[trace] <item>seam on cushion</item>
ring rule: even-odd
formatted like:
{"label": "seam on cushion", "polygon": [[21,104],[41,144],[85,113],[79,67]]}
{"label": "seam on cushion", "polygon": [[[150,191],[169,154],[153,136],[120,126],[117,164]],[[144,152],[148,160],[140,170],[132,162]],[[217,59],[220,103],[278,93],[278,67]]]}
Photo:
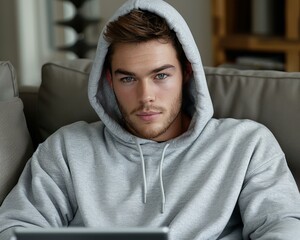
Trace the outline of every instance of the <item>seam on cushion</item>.
{"label": "seam on cushion", "polygon": [[12,81],[13,90],[14,92],[14,96],[17,97],[19,95],[17,85],[16,85],[17,83],[15,78],[14,69],[14,68],[10,62],[7,62],[8,68],[9,68]]}
{"label": "seam on cushion", "polygon": [[14,93],[14,97],[18,97],[19,95],[18,87],[17,84],[17,80],[15,78],[16,76],[15,71],[13,65],[9,62],[11,61],[4,61],[0,63],[2,64],[0,65],[7,66],[9,70],[9,71],[12,84],[12,88]]}

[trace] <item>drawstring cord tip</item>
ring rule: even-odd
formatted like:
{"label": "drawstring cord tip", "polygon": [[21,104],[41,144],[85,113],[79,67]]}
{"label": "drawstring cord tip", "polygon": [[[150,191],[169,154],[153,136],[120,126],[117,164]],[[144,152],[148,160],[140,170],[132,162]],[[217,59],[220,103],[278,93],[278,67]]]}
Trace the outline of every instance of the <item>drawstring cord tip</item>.
{"label": "drawstring cord tip", "polygon": [[161,210],[161,214],[163,214],[165,210],[165,204],[162,204]]}

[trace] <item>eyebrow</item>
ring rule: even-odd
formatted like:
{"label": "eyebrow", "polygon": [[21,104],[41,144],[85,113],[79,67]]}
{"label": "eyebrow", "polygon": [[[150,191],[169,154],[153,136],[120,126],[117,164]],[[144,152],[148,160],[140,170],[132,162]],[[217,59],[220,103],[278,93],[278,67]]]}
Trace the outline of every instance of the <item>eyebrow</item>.
{"label": "eyebrow", "polygon": [[[176,67],[170,64],[166,64],[162,66],[161,66],[150,71],[149,74],[157,73],[164,70],[172,68],[174,68]],[[123,75],[135,76],[136,74],[132,72],[124,70],[125,69],[118,68],[120,69],[115,70],[114,73],[116,75],[120,74]]]}

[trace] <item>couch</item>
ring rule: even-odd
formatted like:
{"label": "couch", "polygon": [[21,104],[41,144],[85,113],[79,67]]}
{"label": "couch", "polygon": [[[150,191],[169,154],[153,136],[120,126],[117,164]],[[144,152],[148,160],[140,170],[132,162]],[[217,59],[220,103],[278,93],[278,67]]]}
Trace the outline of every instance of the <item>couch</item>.
{"label": "couch", "polygon": [[[42,68],[42,79],[40,87],[23,87],[17,90],[16,77],[13,69],[10,63],[2,63],[4,68],[0,68],[0,157],[0,203],[16,182],[22,168],[36,147],[50,135],[62,126],[81,120],[89,122],[98,121],[98,117],[89,104],[87,93],[88,76],[91,69],[92,61],[87,59],[77,59],[58,62],[46,63]],[[272,71],[244,70],[229,69],[223,68],[206,67],[205,72],[215,111],[215,118],[224,118],[231,117],[241,119],[251,119],[266,125],[274,134],[284,151],[290,168],[300,190],[300,151],[299,147],[300,131],[300,73],[292,73]],[[22,102],[25,106],[22,112]],[[1,83],[5,77],[5,84]],[[2,71],[7,73],[2,75]]]}
{"label": "couch", "polygon": [[13,66],[8,62],[0,62],[0,204],[6,195],[15,184],[27,160],[33,152],[33,147],[30,135],[26,125],[26,122],[23,110],[23,105],[22,101],[19,97],[19,91],[15,72]]}

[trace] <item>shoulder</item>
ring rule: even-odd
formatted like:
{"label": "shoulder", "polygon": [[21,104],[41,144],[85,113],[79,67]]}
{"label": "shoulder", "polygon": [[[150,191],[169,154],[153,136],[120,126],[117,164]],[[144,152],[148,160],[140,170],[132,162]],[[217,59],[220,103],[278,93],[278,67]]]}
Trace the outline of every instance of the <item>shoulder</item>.
{"label": "shoulder", "polygon": [[82,157],[87,154],[88,151],[92,152],[95,147],[103,143],[103,138],[104,126],[102,122],[88,123],[81,121],[63,127],[59,129],[45,140],[44,142],[39,145],[32,158],[36,158],[40,161],[51,161],[64,162],[68,161],[71,159],[76,159],[81,156]]}
{"label": "shoulder", "polygon": [[257,137],[274,138],[274,136],[270,130],[264,125],[255,121],[247,119],[238,119],[228,118],[224,118],[222,119],[212,119],[209,123],[210,125],[218,131],[226,133],[230,133],[233,136],[237,136],[255,138]]}
{"label": "shoulder", "polygon": [[255,121],[246,119],[241,119],[243,120],[228,118],[222,119],[213,119],[208,123],[210,124],[209,128],[215,132],[214,136],[219,138],[223,138],[223,141],[233,144],[237,146],[241,149],[246,149],[250,151],[257,152],[261,152],[268,153],[272,155],[282,155],[283,153],[279,144],[277,140],[271,131],[264,125]]}
{"label": "shoulder", "polygon": [[247,165],[247,172],[254,172],[262,166],[285,164],[285,156],[277,140],[271,131],[264,125],[251,120],[241,120],[226,118],[228,119],[212,119],[210,123],[211,125],[210,129],[214,132],[214,139],[212,143],[219,148],[221,147],[228,154],[229,152],[234,155],[230,156],[234,159],[238,159],[237,163],[240,164],[243,162]]}
{"label": "shoulder", "polygon": [[49,145],[47,144],[54,145],[64,145],[79,142],[90,141],[95,138],[99,138],[103,132],[104,127],[103,123],[99,121],[97,122],[92,123],[88,123],[83,121],[78,121],[80,122],[73,123],[60,128],[57,131],[47,138],[44,144]]}
{"label": "shoulder", "polygon": [[92,123],[88,123],[84,121],[79,121],[63,127],[58,130],[53,134],[54,136],[59,135],[64,135],[62,136],[71,135],[82,135],[94,133],[96,131],[101,131],[101,128],[102,130],[104,126],[102,122],[100,121]]}

